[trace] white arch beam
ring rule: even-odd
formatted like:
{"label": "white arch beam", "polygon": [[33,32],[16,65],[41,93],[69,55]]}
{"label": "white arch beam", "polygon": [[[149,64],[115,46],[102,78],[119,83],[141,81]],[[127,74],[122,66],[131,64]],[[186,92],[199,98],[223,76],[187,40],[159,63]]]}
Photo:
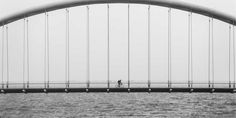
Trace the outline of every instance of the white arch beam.
{"label": "white arch beam", "polygon": [[35,15],[42,13],[60,9],[71,7],[78,6],[93,4],[115,3],[128,3],[143,4],[147,4],[161,6],[173,8],[191,12],[203,15],[217,19],[230,24],[235,25],[236,19],[236,17],[217,11],[204,7],[191,4],[180,1],[168,0],[66,0],[64,1],[60,1],[56,3],[46,5],[42,6],[38,6],[37,8],[30,9],[13,14],[9,14],[11,15],[5,17],[2,19],[0,19],[0,26],[10,23],[23,18]]}

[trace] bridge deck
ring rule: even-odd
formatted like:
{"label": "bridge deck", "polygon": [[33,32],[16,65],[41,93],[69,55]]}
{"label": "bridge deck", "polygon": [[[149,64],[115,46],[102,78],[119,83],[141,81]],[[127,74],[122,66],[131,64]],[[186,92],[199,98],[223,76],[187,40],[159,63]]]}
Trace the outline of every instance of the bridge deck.
{"label": "bridge deck", "polygon": [[235,93],[236,91],[236,89],[234,88],[108,88],[110,89],[106,88],[28,88],[24,89],[20,88],[9,88],[7,89],[1,89],[1,93],[57,93],[80,92],[188,92],[190,93],[195,92],[216,93]]}

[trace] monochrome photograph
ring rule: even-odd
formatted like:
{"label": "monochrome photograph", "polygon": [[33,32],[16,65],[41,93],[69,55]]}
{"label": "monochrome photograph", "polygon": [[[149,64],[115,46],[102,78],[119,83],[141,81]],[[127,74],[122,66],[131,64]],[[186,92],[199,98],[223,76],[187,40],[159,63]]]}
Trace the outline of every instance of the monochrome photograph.
{"label": "monochrome photograph", "polygon": [[0,118],[236,118],[236,40],[236,0],[230,0],[0,0]]}

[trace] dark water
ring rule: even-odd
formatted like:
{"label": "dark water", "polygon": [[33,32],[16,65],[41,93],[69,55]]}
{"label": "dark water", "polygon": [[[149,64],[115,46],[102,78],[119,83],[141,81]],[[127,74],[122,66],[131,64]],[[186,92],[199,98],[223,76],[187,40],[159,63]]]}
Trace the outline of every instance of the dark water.
{"label": "dark water", "polygon": [[0,118],[9,117],[17,118],[30,117],[35,117],[33,118],[41,117],[45,118],[46,117],[50,118],[57,117],[101,117],[141,117],[139,118],[148,117],[203,117],[210,118],[208,117],[216,118],[236,118],[236,94],[222,93],[217,93],[213,94],[207,93],[153,93],[150,94],[146,93],[67,93],[53,93],[47,94],[42,93],[38,94],[0,94]]}

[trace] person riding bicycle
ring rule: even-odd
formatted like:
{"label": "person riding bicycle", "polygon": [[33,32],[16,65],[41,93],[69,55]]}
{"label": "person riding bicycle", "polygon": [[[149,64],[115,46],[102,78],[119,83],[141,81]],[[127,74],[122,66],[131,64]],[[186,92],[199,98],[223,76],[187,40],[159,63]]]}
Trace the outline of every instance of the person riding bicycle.
{"label": "person riding bicycle", "polygon": [[119,80],[117,81],[118,87],[121,87],[122,83],[121,80]]}

